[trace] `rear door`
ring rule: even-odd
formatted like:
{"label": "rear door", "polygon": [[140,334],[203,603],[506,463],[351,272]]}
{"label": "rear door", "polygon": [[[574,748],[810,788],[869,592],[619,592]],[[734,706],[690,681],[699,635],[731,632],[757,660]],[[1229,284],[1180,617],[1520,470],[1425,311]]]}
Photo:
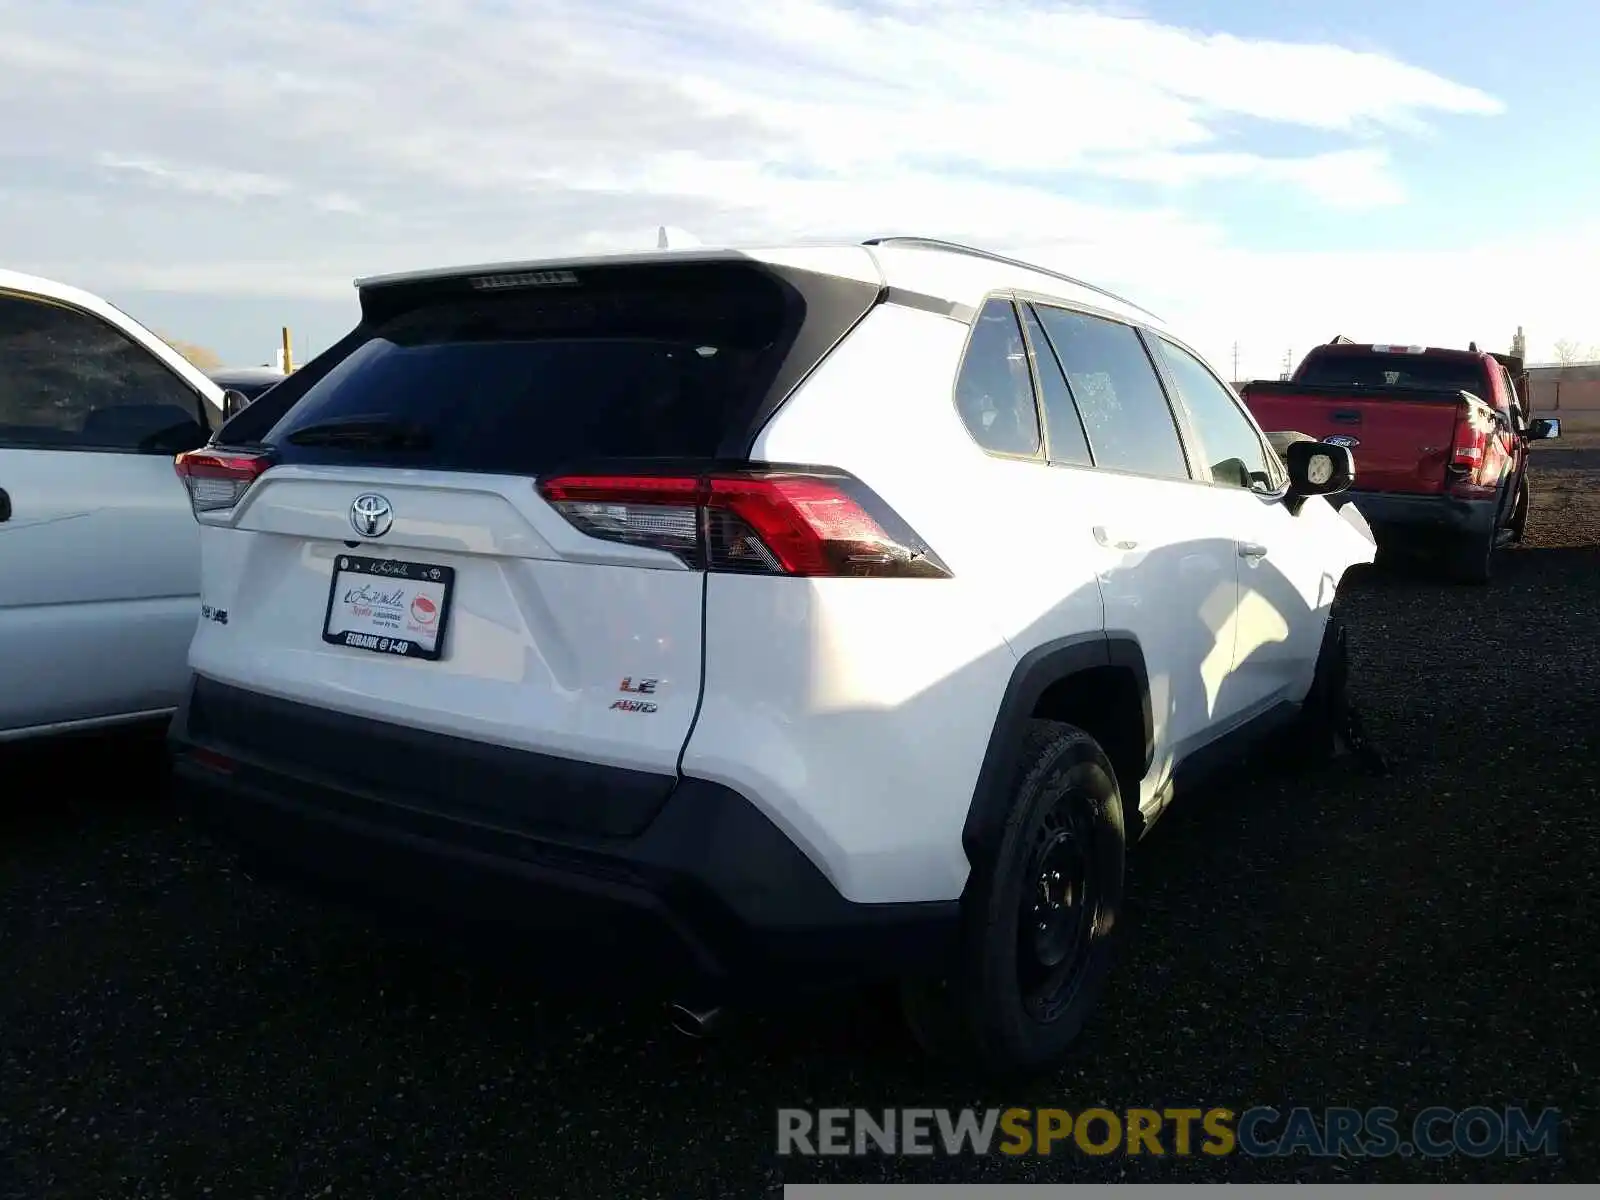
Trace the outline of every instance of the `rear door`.
{"label": "rear door", "polygon": [[160,711],[177,704],[187,673],[184,656],[196,623],[199,582],[198,536],[183,487],[172,473],[172,455],[204,441],[218,414],[205,398],[136,337],[94,312],[30,291],[0,290],[0,552],[0,736],[35,727]]}
{"label": "rear door", "polygon": [[1525,411],[1509,373],[1502,364],[1495,362],[1489,369],[1493,376],[1495,396],[1486,397],[1502,418],[1500,427],[1491,439],[1485,463],[1487,477],[1503,482],[1499,522],[1502,526],[1511,520],[1517,500],[1517,493],[1525,472],[1528,442],[1526,437],[1527,421]]}
{"label": "rear door", "polygon": [[[541,497],[534,483],[543,475],[676,469],[717,456],[748,424],[799,352],[820,355],[855,317],[819,305],[808,311],[792,279],[745,262],[525,272],[500,289],[449,279],[432,286],[391,285],[363,293],[364,328],[263,437],[274,464],[232,508],[204,515],[204,603],[225,618],[203,622],[190,656],[195,670],[213,680],[346,713],[498,745],[654,773],[666,798],[700,695],[704,576],[671,550],[588,537]],[[696,544],[695,509],[666,497],[648,514],[652,539]],[[589,521],[638,522],[642,516],[594,504]],[[833,337],[811,337],[816,324],[838,321]]]}

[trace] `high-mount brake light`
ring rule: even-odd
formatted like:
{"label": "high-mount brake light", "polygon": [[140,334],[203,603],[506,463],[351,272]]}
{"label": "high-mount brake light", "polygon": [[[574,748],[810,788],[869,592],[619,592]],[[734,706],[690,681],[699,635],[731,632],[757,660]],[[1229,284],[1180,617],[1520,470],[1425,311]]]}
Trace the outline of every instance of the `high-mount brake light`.
{"label": "high-mount brake light", "polygon": [[479,276],[471,279],[471,286],[478,291],[498,291],[528,287],[573,286],[579,283],[577,275],[569,270],[544,270]]}
{"label": "high-mount brake light", "polygon": [[234,508],[248,489],[271,465],[271,457],[265,454],[209,449],[202,449],[176,455],[174,469],[187,487],[194,513],[224,511]]}
{"label": "high-mount brake light", "polygon": [[947,578],[951,573],[914,532],[854,478],[829,472],[756,469],[703,475],[561,475],[537,482],[539,493],[578,530],[592,537],[668,551],[691,567],[714,572],[812,577]]}

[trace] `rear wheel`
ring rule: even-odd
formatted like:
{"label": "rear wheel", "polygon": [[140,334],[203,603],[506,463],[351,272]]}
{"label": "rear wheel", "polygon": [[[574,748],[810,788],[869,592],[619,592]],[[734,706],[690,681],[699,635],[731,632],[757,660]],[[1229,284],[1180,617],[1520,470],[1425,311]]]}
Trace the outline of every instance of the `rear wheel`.
{"label": "rear wheel", "polygon": [[1032,1073],[1056,1063],[1074,1041],[1102,991],[1111,964],[1113,931],[1121,908],[1126,850],[1122,803],[1111,762],[1092,737],[1070,724],[1035,720],[1029,724],[1011,798],[1011,811],[991,860],[975,865],[963,904],[963,932],[959,959],[947,979],[934,983],[907,983],[902,989],[903,1008],[913,1035],[929,1052],[958,1059],[996,1076]]}
{"label": "rear wheel", "polygon": [[1525,476],[1519,483],[1512,516],[1509,525],[1512,541],[1520,544],[1525,536],[1531,500],[1527,481]]}
{"label": "rear wheel", "polygon": [[1484,584],[1490,580],[1492,573],[1492,561],[1495,543],[1492,531],[1488,537],[1477,536],[1463,541],[1449,550],[1443,564],[1446,577],[1455,582],[1469,584]]}

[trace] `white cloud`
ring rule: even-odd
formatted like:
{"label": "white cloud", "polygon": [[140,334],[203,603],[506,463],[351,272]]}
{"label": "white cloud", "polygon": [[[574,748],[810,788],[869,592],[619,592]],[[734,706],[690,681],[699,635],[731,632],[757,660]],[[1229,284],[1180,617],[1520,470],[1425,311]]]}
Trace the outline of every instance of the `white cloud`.
{"label": "white cloud", "polygon": [[[1218,188],[1261,189],[1337,213],[1383,208],[1406,198],[1388,149],[1391,138],[1427,136],[1434,121],[1499,114],[1500,100],[1378,52],[1196,32],[1079,4],[986,0],[784,0],[721,7],[678,0],[544,0],[519,6],[482,0],[245,0],[209,6],[81,7],[0,0],[0,106],[31,117],[0,126],[0,160],[27,160],[32,183],[0,198],[0,258],[102,288],[160,288],[206,295],[347,295],[352,276],[415,265],[651,245],[661,223],[710,242],[913,231],[1030,252],[1086,276],[1250,329],[1256,342],[1291,311],[1322,321],[1321,297],[1356,294],[1296,280],[1293,302],[1274,293],[1283,267],[1354,279],[1349,258],[1260,257],[1230,245],[1193,207]],[[1237,131],[1270,125],[1304,150],[1266,155]],[[86,205],[117,219],[86,221]]]}
{"label": "white cloud", "polygon": [[99,164],[111,171],[132,174],[157,185],[195,194],[211,196],[236,202],[255,197],[281,196],[291,191],[291,185],[283,180],[249,172],[162,163],[139,157],[126,157],[104,152],[98,157]]}

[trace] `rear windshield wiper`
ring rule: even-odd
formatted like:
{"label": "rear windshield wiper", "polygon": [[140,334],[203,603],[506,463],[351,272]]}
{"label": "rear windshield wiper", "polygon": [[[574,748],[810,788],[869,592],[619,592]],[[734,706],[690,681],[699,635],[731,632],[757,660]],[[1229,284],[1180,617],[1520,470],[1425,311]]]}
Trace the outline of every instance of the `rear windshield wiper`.
{"label": "rear windshield wiper", "polygon": [[310,424],[289,434],[286,439],[290,443],[303,446],[343,446],[388,449],[425,449],[433,443],[432,433],[421,427],[384,418],[354,418]]}

